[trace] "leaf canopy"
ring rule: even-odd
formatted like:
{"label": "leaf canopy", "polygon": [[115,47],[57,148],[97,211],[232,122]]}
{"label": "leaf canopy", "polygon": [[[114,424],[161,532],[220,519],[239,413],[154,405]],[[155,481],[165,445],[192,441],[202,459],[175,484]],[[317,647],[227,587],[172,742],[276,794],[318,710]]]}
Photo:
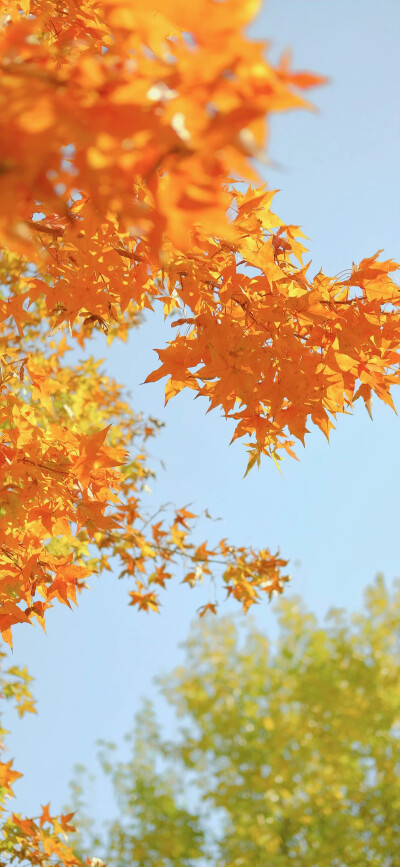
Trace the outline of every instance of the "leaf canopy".
{"label": "leaf canopy", "polygon": [[[102,767],[112,784],[118,807],[118,818],[89,838],[108,866],[135,864],[145,867],[191,867],[205,863],[219,867],[251,865],[258,867],[302,867],[352,865],[396,866],[400,841],[400,701],[399,678],[400,654],[400,585],[389,591],[381,576],[366,590],[364,611],[351,615],[343,610],[331,611],[322,624],[296,597],[279,601],[279,638],[271,643],[249,618],[239,624],[227,618],[197,621],[185,643],[183,664],[162,681],[162,690],[176,718],[169,728],[175,733],[168,739],[150,704],[145,704],[129,737],[131,755],[125,760],[117,760],[111,748],[103,747]],[[81,779],[80,825],[85,827],[84,783]]]}

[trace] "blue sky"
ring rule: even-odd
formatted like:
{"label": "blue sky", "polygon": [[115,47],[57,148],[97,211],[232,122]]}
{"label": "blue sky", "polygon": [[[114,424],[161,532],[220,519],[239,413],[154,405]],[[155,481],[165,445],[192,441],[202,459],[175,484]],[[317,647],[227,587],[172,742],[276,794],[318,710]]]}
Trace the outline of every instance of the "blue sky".
{"label": "blue sky", "polygon": [[[291,591],[301,593],[310,608],[322,616],[330,606],[359,607],[364,586],[381,570],[389,582],[400,574],[399,530],[400,418],[375,400],[372,423],[360,402],[352,416],[340,418],[328,444],[320,431],[312,431],[298,451],[300,462],[285,459],[281,476],[269,460],[243,480],[247,456],[241,443],[228,446],[233,430],[215,411],[205,416],[206,404],[184,393],[163,408],[163,384],[140,385],[158,361],[153,349],[168,340],[168,327],[153,315],[126,345],[114,345],[108,353],[107,371],[130,389],[134,407],[161,418],[167,425],[151,450],[158,475],[149,504],[173,501],[179,506],[191,503],[196,513],[207,507],[213,516],[223,518],[215,524],[205,520],[199,527],[199,539],[228,536],[234,543],[278,549],[291,561]],[[329,76],[330,84],[312,94],[319,111],[292,113],[273,119],[268,152],[283,168],[265,173],[271,188],[280,188],[274,209],[287,222],[301,224],[309,239],[313,273],[321,268],[332,275],[384,247],[386,257],[399,258],[400,190],[398,151],[400,137],[399,84],[400,5],[397,0],[268,0],[251,33],[270,42],[273,58],[286,46],[292,46],[294,67],[311,69]],[[9,753],[25,776],[16,786],[15,810],[36,815],[40,805],[49,802],[58,811],[68,799],[68,784],[75,761],[94,768],[97,738],[121,742],[143,695],[156,695],[151,678],[180,662],[179,642],[185,639],[198,606],[208,600],[206,587],[195,592],[176,582],[168,589],[160,615],[139,614],[128,607],[128,584],[109,574],[93,582],[73,613],[60,607],[49,613],[46,637],[38,627],[15,629],[14,663],[27,663],[36,680],[34,688],[38,701],[38,716],[19,720],[10,712],[7,719]],[[90,790],[91,810],[101,817],[113,810],[109,792],[100,784]],[[255,613],[258,625],[274,635],[275,620],[272,608],[264,603]],[[96,348],[102,358],[108,351],[99,341]],[[223,614],[236,609],[222,605]]]}

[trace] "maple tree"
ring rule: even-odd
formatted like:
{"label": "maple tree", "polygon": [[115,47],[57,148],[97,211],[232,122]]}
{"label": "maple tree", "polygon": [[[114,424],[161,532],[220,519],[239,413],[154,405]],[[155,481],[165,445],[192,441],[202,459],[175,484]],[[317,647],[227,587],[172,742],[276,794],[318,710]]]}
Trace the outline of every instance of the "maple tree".
{"label": "maple tree", "polygon": [[196,623],[185,643],[183,663],[161,681],[162,692],[175,716],[169,739],[150,702],[145,702],[130,733],[127,758],[118,758],[110,745],[102,745],[100,757],[105,778],[111,782],[118,810],[116,818],[100,826],[86,806],[87,782],[84,768],[74,776],[73,793],[80,828],[86,829],[85,838],[108,866],[191,867],[196,864],[283,867],[289,863],[301,867],[348,865],[395,866],[400,844],[399,744],[400,584],[389,590],[380,576],[365,592],[365,608],[351,615],[344,610],[332,610],[324,623],[308,611],[299,598],[282,598],[278,604],[279,638],[270,642],[248,617],[241,624],[227,618]]}
{"label": "maple tree", "polygon": [[[247,608],[261,597],[284,588],[286,561],[267,549],[255,552],[222,540],[216,549],[192,541],[193,514],[186,508],[175,508],[168,519],[153,521],[143,512],[141,490],[150,471],[143,444],[158,425],[135,417],[118,384],[108,380],[93,357],[68,363],[69,351],[84,350],[99,330],[110,341],[126,338],[143,311],[161,305],[174,330],[172,340],[159,351],[161,367],[148,375],[148,382],[167,376],[166,400],[188,387],[237,422],[234,437],[248,437],[248,471],[265,453],[279,463],[283,451],[293,454],[294,439],[303,442],[310,420],[328,434],[336,414],[346,412],[360,396],[369,408],[372,392],[391,405],[390,388],[399,381],[399,291],[391,276],[397,265],[373,255],[337,276],[309,275],[300,228],[284,224],[271,210],[273,196],[254,169],[253,158],[263,159],[269,114],[309,105],[301,92],[324,81],[320,76],[291,70],[287,56],[274,66],[265,57],[265,43],[249,40],[244,30],[258,10],[258,0],[155,0],[150,9],[137,0],[2,0],[0,7],[0,277],[0,359],[1,363],[0,460],[3,497],[0,509],[0,632],[10,645],[15,624],[45,621],[46,611],[56,600],[69,606],[90,575],[117,564],[120,574],[133,578],[130,601],[144,610],[157,610],[160,590],[171,578],[177,562],[183,562],[183,580],[192,586],[218,567],[227,592]],[[215,611],[215,603],[207,601],[200,612]]]}

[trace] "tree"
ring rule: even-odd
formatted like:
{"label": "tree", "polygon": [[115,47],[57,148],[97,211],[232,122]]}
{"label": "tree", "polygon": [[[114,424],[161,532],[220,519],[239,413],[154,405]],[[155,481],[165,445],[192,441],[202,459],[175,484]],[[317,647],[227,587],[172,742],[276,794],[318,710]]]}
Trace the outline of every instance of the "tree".
{"label": "tree", "polygon": [[[248,471],[265,453],[279,463],[282,450],[293,454],[293,437],[303,442],[310,418],[328,435],[334,417],[361,396],[369,409],[372,392],[391,404],[390,387],[398,381],[399,293],[390,275],[397,265],[373,255],[339,277],[307,276],[302,233],[270,212],[273,196],[251,164],[251,158],[264,159],[265,123],[272,112],[308,106],[301,93],[324,80],[307,72],[292,72],[286,56],[274,66],[264,58],[264,44],[248,40],[244,30],[258,9],[257,0],[156,1],[147,10],[139,0],[13,0],[3,4],[0,22],[0,241],[1,245],[0,348],[2,401],[0,411],[0,461],[3,495],[0,510],[0,632],[10,645],[16,624],[45,621],[47,609],[57,601],[70,606],[89,576],[117,564],[120,574],[132,578],[130,602],[144,610],[157,610],[159,588],[166,587],[178,560],[184,563],[183,580],[192,587],[219,565],[223,585],[246,609],[261,597],[284,590],[286,561],[267,549],[251,551],[222,539],[217,549],[190,541],[193,513],[178,506],[164,522],[142,513],[141,487],[150,472],[142,445],[158,426],[134,415],[117,383],[109,381],[94,358],[67,363],[69,349],[85,348],[96,333],[105,332],[108,341],[126,338],[144,310],[161,304],[174,330],[172,340],[159,353],[162,367],[148,376],[149,381],[167,375],[166,399],[189,387],[237,422],[235,437],[249,437]],[[201,613],[216,609],[214,602],[206,601]]]}
{"label": "tree", "polygon": [[[162,692],[176,715],[176,734],[172,741],[164,736],[150,704],[145,704],[130,736],[131,758],[116,761],[110,747],[102,747],[102,768],[113,784],[119,817],[101,833],[90,831],[91,845],[108,865],[137,865],[143,867],[188,867],[197,864],[284,867],[289,863],[299,867],[342,867],[372,865],[389,867],[397,864],[400,841],[400,747],[399,732],[400,710],[399,668],[400,664],[400,584],[389,593],[381,576],[366,592],[364,612],[351,615],[342,610],[331,610],[324,625],[305,609],[298,598],[279,600],[280,635],[274,644],[247,619],[239,625],[226,618],[215,623],[197,622],[185,644],[184,663],[162,682]],[[74,788],[80,792],[80,826],[85,826],[84,785],[77,777]]]}
{"label": "tree", "polygon": [[[82,420],[82,396],[74,411],[64,397],[72,385],[82,394],[98,389],[93,362],[85,369],[64,365],[67,343],[59,330],[69,325],[71,343],[83,347],[98,328],[106,332],[109,340],[126,337],[142,310],[160,302],[177,335],[159,353],[162,365],[148,380],[167,375],[166,400],[188,386],[238,422],[234,437],[251,436],[248,470],[266,453],[278,461],[282,448],[292,454],[293,436],[304,441],[309,418],[328,434],[334,417],[361,396],[369,409],[372,391],[391,404],[390,386],[398,381],[399,292],[390,275],[397,265],[373,255],[341,277],[307,276],[301,232],[270,213],[273,194],[263,186],[242,192],[232,179],[258,178],[247,157],[261,156],[269,113],[307,105],[297,92],[323,82],[320,76],[290,71],[286,56],[275,68],[263,58],[264,44],[249,41],[242,31],[257,9],[257,2],[200,0],[189,5],[158,0],[148,13],[134,0],[105,0],[101,2],[15,1],[7,5],[1,32],[2,164],[0,229],[3,237],[1,338],[3,404],[1,412],[3,482],[6,494],[0,518],[1,565],[7,579],[2,600],[1,631],[9,642],[13,623],[42,618],[54,598],[68,603],[98,562],[84,556],[88,542],[101,550],[101,565],[110,550],[123,560],[123,572],[135,576],[156,553],[134,526],[138,511],[136,468],[127,463],[126,452],[132,441],[132,414],[118,399],[119,387],[97,398],[100,411]],[[248,607],[262,590],[283,589],[282,563],[267,553],[234,551],[223,541],[219,554],[229,559],[225,579],[229,591]],[[165,561],[171,556],[159,522],[152,529],[160,562],[149,579],[163,586]],[[157,606],[157,596],[139,574],[131,601],[146,609]],[[186,551],[183,534],[192,516],[179,511],[171,530],[171,546]],[[209,560],[206,546],[192,556],[196,564]],[[139,556],[128,556],[133,540],[140,550]],[[196,567],[190,572],[188,582],[196,582]]]}

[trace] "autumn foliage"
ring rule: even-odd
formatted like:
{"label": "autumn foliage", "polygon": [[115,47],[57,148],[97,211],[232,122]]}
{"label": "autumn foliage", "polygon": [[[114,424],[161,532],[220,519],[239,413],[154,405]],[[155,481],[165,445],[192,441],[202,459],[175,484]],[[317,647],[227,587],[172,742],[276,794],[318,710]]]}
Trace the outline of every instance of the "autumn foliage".
{"label": "autumn foliage", "polygon": [[[292,71],[286,56],[274,67],[265,58],[265,44],[249,40],[244,30],[258,10],[257,0],[156,0],[149,7],[138,0],[15,0],[0,3],[0,230],[1,246],[0,351],[1,371],[0,468],[3,493],[0,511],[0,630],[10,645],[15,624],[43,621],[54,600],[70,605],[89,576],[112,566],[131,579],[130,602],[145,610],[158,609],[160,594],[181,562],[183,582],[193,585],[218,568],[224,588],[247,609],[264,594],[283,591],[286,561],[266,550],[252,551],[222,540],[217,548],[196,542],[191,534],[196,516],[186,508],[176,508],[163,520],[148,520],[140,496],[150,471],[146,456],[146,440],[156,432],[157,423],[135,416],[119,386],[105,375],[94,358],[68,362],[70,350],[86,347],[100,329],[110,341],[124,338],[140,323],[140,311],[161,305],[173,328],[169,344],[159,349],[160,367],[148,375],[149,382],[166,376],[166,400],[188,387],[236,422],[234,438],[244,437],[249,451],[247,471],[265,454],[278,461],[304,438],[311,421],[328,436],[336,414],[346,412],[360,396],[369,410],[372,393],[391,405],[390,387],[399,381],[400,293],[391,276],[397,265],[373,255],[339,275],[309,274],[303,235],[297,226],[284,224],[271,210],[274,194],[256,173],[253,160],[264,160],[269,114],[309,106],[302,92],[324,81],[320,76]],[[45,864],[48,852],[38,836],[51,820],[46,816],[43,825],[20,825],[29,844],[24,860]],[[13,781],[3,764],[5,793]],[[66,864],[69,856],[55,849],[53,855]],[[215,610],[215,603],[206,601],[202,611]]]}

